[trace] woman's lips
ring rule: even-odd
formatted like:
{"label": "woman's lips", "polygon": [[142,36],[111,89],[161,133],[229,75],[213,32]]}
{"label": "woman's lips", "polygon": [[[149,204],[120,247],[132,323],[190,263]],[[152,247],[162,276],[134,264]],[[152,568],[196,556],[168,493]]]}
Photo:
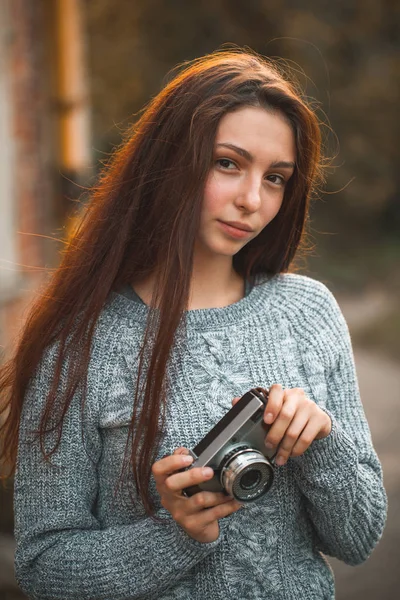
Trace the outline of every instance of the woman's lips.
{"label": "woman's lips", "polygon": [[224,232],[225,232],[232,237],[239,239],[240,239],[252,236],[252,232],[243,230],[237,228],[227,224],[221,221],[217,221],[221,226]]}

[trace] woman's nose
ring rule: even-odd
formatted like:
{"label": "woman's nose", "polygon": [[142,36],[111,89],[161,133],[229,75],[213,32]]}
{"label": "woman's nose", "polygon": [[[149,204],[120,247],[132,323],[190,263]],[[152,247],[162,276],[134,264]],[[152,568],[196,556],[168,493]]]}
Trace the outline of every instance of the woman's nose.
{"label": "woman's nose", "polygon": [[259,209],[261,201],[261,182],[254,180],[245,182],[240,191],[237,197],[237,204],[245,208],[249,211],[255,211]]}

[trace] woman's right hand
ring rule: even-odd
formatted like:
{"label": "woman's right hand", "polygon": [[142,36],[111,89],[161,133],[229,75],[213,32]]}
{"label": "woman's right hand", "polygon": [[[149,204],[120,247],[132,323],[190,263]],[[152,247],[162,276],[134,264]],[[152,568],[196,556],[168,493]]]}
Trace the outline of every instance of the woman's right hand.
{"label": "woman's right hand", "polygon": [[185,497],[182,493],[183,489],[210,479],[213,475],[213,471],[209,467],[203,468],[195,468],[184,471],[180,471],[189,466],[193,460],[186,448],[178,448],[173,455],[162,458],[153,464],[152,471],[161,500],[162,506],[169,511],[173,518],[185,531],[189,536],[198,541],[204,543],[215,541],[219,535],[219,519],[237,511],[242,505],[226,494],[206,491],[199,492],[190,497]]}

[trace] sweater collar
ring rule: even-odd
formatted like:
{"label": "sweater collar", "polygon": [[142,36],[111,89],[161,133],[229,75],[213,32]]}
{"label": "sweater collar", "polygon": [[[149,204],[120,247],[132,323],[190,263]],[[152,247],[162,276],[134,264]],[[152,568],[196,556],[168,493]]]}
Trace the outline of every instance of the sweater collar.
{"label": "sweater collar", "polygon": [[[278,276],[269,276],[265,274],[260,274],[255,277],[254,285],[246,296],[238,301],[225,307],[198,309],[193,309],[185,312],[186,330],[213,330],[234,325],[253,316],[259,309],[269,303],[274,293]],[[134,298],[134,291],[127,285],[117,292],[112,292],[108,305],[110,309],[134,322],[145,325],[151,309],[145,304],[137,302]],[[154,309],[156,315],[159,309]]]}

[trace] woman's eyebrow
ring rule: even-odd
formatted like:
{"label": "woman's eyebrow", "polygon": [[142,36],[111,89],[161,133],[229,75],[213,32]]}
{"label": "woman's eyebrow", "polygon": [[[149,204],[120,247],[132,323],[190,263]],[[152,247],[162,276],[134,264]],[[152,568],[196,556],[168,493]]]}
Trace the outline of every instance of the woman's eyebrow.
{"label": "woman's eyebrow", "polygon": [[[220,146],[228,148],[234,151],[245,158],[249,163],[254,162],[254,156],[246,150],[233,144],[229,143],[218,143],[217,146],[218,148]],[[278,168],[295,169],[295,163],[291,161],[275,161],[270,164],[270,168]]]}

